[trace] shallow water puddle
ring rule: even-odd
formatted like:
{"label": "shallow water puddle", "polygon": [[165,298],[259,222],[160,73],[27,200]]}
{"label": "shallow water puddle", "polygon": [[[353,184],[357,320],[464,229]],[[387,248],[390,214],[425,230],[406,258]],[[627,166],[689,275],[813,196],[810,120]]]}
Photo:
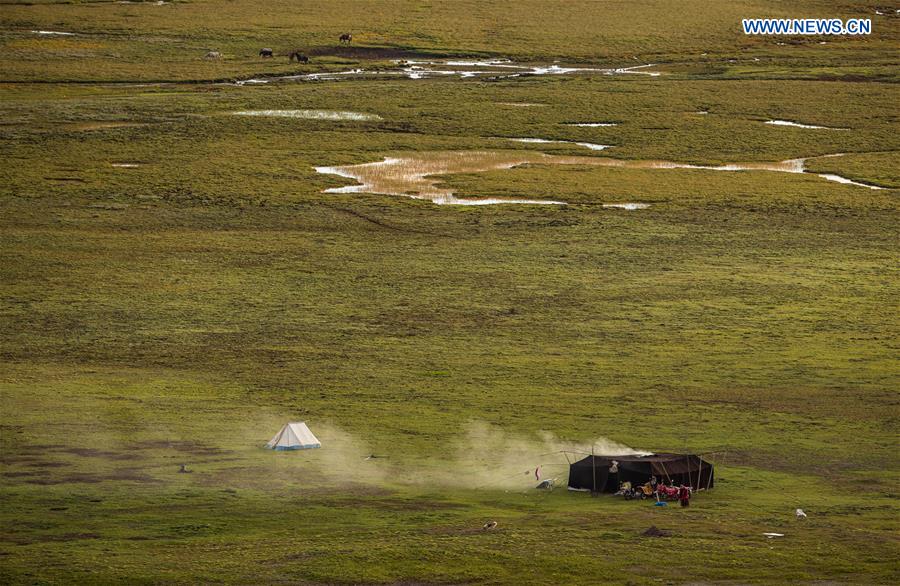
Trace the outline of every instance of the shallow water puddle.
{"label": "shallow water puddle", "polygon": [[501,72],[458,70],[448,70],[426,69],[415,67],[403,68],[398,74],[404,75],[410,79],[424,79],[428,77],[447,76],[458,76],[462,78],[470,78],[478,75],[491,74],[503,74],[506,72]]}
{"label": "shallow water puddle", "polygon": [[524,143],[558,144],[573,144],[593,150],[598,151],[611,148],[611,145],[604,145],[593,143],[564,140],[533,138],[506,138],[506,140]]}
{"label": "shallow water puddle", "polygon": [[661,75],[661,72],[649,71],[639,71],[645,68],[652,67],[655,65],[653,64],[645,64],[647,65],[642,65],[625,68],[614,69],[610,74],[636,74],[647,75],[653,77],[657,77]]}
{"label": "shallow water puddle", "polygon": [[563,123],[567,126],[582,127],[592,127],[590,128],[599,127],[611,127],[618,126],[618,123],[604,122],[588,122],[584,123]]}
{"label": "shallow water puddle", "polygon": [[509,198],[493,198],[461,199],[456,197],[451,189],[435,186],[440,180],[432,177],[439,175],[480,172],[510,168],[528,162],[537,162],[548,156],[538,153],[507,151],[458,151],[454,152],[427,152],[401,157],[386,157],[384,161],[338,167],[316,167],[316,172],[337,175],[356,180],[360,184],[327,189],[324,193],[368,193],[401,196],[429,200],[438,205],[486,205],[510,203],[521,204],[564,204],[558,201]]}
{"label": "shallow water puddle", "polygon": [[615,208],[627,210],[637,210],[649,208],[651,204],[630,202],[626,202],[624,203],[618,203],[602,204],[602,208]]}
{"label": "shallow water puddle", "polygon": [[881,190],[885,188],[879,186],[857,182],[841,176],[833,174],[818,174],[818,176],[822,178],[830,181],[862,187],[874,190]]}
{"label": "shallow water puddle", "polygon": [[832,127],[813,125],[805,124],[784,120],[767,120],[765,124],[777,126],[784,126],[808,129],[817,129],[840,130],[850,130],[847,128]]}
{"label": "shallow water puddle", "polygon": [[31,34],[44,35],[69,36],[75,36],[75,33],[67,32],[52,31],[40,30],[33,30],[29,32],[33,33]]}
{"label": "shallow water puddle", "polygon": [[[605,157],[577,156],[559,156],[530,151],[440,151],[418,153],[396,157],[386,157],[383,161],[343,166],[324,166],[314,168],[319,173],[336,175],[355,180],[358,184],[326,189],[323,193],[366,193],[398,196],[429,200],[438,205],[543,204],[565,204],[559,201],[506,198],[463,199],[455,197],[453,190],[436,185],[441,181],[434,176],[507,169],[526,164],[579,165],[634,169],[690,169],[720,171],[765,171],[800,174],[805,173],[804,164],[807,159],[794,159],[777,162],[760,162],[734,163],[717,166],[706,166],[658,160],[628,160]],[[630,210],[645,209],[649,204],[625,202],[608,204],[604,207],[616,207]],[[838,176],[818,175],[825,179],[876,189],[882,188],[855,182]]]}
{"label": "shallow water puddle", "polygon": [[345,111],[311,110],[250,110],[246,111],[237,111],[232,113],[233,115],[244,116],[277,117],[321,120],[348,121],[370,121],[383,120],[380,116],[373,114]]}
{"label": "shallow water puddle", "polygon": [[110,165],[115,168],[125,168],[129,169],[134,168],[139,168],[141,165],[137,163],[111,163]]}
{"label": "shallow water puddle", "polygon": [[452,60],[441,62],[419,62],[422,64],[434,65],[435,64],[441,64],[451,66],[474,67],[493,67],[517,69],[527,69],[527,66],[515,64],[510,59],[496,59],[492,60]]}

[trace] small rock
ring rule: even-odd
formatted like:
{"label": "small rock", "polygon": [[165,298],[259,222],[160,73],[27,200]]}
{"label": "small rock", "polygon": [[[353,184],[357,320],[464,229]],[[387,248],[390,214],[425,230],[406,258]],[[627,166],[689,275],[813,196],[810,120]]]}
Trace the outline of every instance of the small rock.
{"label": "small rock", "polygon": [[672,535],[669,532],[658,528],[654,525],[644,531],[641,535],[645,537],[668,537]]}

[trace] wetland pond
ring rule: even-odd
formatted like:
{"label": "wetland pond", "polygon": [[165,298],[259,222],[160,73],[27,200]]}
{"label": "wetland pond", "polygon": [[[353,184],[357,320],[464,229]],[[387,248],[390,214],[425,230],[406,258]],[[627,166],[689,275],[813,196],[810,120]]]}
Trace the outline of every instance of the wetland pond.
{"label": "wetland pond", "polygon": [[[427,200],[439,205],[547,204],[561,205],[567,202],[521,198],[457,198],[453,189],[438,186],[442,175],[473,173],[514,168],[525,164],[593,166],[632,169],[689,169],[732,172],[762,171],[801,174],[806,172],[804,158],[773,162],[730,163],[716,166],[698,165],[660,160],[629,160],[604,157],[551,155],[534,151],[487,150],[483,151],[436,151],[385,157],[382,161],[342,166],[322,166],[314,168],[320,173],[336,175],[355,180],[358,184],[326,189],[324,193],[346,194],[351,193],[365,193],[406,197]],[[837,175],[815,174],[824,179],[874,189],[883,189],[876,186],[859,183]],[[644,209],[650,205],[637,202],[607,203],[604,207],[615,207],[630,210]]]}

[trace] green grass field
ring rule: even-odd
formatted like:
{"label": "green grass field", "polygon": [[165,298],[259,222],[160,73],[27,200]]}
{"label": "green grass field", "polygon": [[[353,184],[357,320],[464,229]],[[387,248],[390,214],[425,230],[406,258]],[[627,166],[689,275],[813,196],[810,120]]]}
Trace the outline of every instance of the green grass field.
{"label": "green grass field", "polygon": [[[195,0],[188,2],[0,3],[0,312],[0,578],[4,583],[475,584],[895,584],[900,578],[898,399],[900,188],[900,14],[878,2],[586,2],[268,2]],[[569,205],[442,206],[399,196],[321,193],[353,182],[314,167],[362,164],[426,151],[512,150],[712,165],[808,158],[805,173],[541,165],[440,177],[459,196],[561,200]],[[608,441],[644,450],[704,452],[717,468],[716,486],[682,509],[566,491],[566,448]],[[662,75],[551,75],[500,79],[355,79],[240,86],[222,81],[297,73],[389,68],[397,58],[500,57],[528,63],[618,67],[649,63]],[[741,17],[872,17],[872,36],[796,39],[743,36]],[[323,442],[320,450],[281,454],[261,449],[283,423],[304,419]],[[235,116],[237,110],[355,111],[380,117],[365,121]],[[538,492],[527,472],[540,464],[562,487]],[[518,143],[517,136],[612,145],[600,154],[570,143]],[[298,47],[313,56],[309,65],[289,64],[284,54]],[[771,126],[772,118],[843,130]],[[615,202],[650,203],[636,212],[602,207]],[[881,190],[826,180],[816,174],[834,174]],[[653,524],[671,534],[663,539],[640,535]],[[338,46],[337,35],[353,31],[352,48]],[[262,45],[276,49],[272,61],[256,57]],[[617,126],[589,128],[569,124],[600,121]]]}

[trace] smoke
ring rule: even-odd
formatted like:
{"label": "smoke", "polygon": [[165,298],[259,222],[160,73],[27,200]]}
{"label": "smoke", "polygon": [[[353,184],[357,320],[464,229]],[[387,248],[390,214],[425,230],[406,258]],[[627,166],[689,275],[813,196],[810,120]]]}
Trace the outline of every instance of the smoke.
{"label": "smoke", "polygon": [[[389,480],[388,457],[372,458],[373,452],[366,442],[337,426],[327,422],[308,422],[311,429],[321,444],[321,448],[305,450],[279,452],[263,449],[258,439],[254,442],[259,446],[256,458],[265,471],[266,483],[279,483],[307,487],[313,486],[324,489],[352,485],[384,486]],[[248,485],[246,478],[242,484]]]}
{"label": "smoke", "polygon": [[[153,481],[188,483],[196,482],[228,487],[267,490],[289,488],[343,489],[352,485],[377,490],[401,487],[519,490],[531,489],[538,484],[534,469],[539,468],[541,479],[556,479],[559,484],[566,484],[568,464],[589,454],[622,455],[642,453],[622,444],[603,438],[580,442],[564,440],[549,432],[515,433],[482,421],[471,421],[445,439],[435,441],[433,448],[412,449],[407,445],[377,449],[358,436],[337,425],[321,421],[309,421],[310,427],[321,443],[322,448],[290,452],[277,452],[264,449],[263,445],[284,423],[283,417],[273,415],[263,420],[235,422],[224,436],[211,428],[189,428],[161,421],[139,440],[125,441],[120,434],[95,433],[77,446],[81,451],[62,450],[58,453],[81,475],[143,475]],[[196,475],[180,476],[177,471],[182,462]],[[128,452],[121,451],[124,444],[130,445]],[[60,476],[64,471],[48,473]]]}
{"label": "smoke", "polygon": [[566,441],[547,431],[540,431],[530,436],[512,433],[482,421],[472,421],[466,427],[463,436],[454,444],[453,457],[445,472],[428,479],[433,484],[458,487],[479,487],[508,489],[529,488],[538,484],[535,469],[540,467],[540,477],[564,482],[567,476],[569,463],[591,453],[608,455],[636,455],[648,453],[635,450],[625,445],[602,437],[586,442]]}
{"label": "smoke", "polygon": [[330,423],[315,424],[315,433],[322,444],[321,454],[317,467],[322,477],[331,482],[349,482],[380,485],[385,483],[389,475],[387,458],[378,458],[367,444],[353,435]]}
{"label": "smoke", "polygon": [[532,488],[538,483],[534,470],[539,467],[541,479],[556,479],[558,483],[564,483],[567,477],[569,461],[580,459],[592,452],[605,455],[630,455],[647,454],[605,438],[597,438],[592,441],[578,442],[564,440],[545,430],[529,435],[512,433],[484,422],[474,421],[464,427],[461,434],[441,449],[428,454],[374,454],[365,442],[335,425],[316,423],[314,431],[322,443],[322,448],[303,458],[302,466],[310,476],[324,485],[354,483],[380,486],[395,485],[516,490]]}

